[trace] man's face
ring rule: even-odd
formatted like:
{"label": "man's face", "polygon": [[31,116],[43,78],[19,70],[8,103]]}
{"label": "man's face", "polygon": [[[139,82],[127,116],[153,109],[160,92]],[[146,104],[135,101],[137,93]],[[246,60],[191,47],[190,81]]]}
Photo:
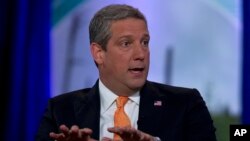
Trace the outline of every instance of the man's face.
{"label": "man's face", "polygon": [[144,21],[139,19],[132,18],[128,18],[118,21],[114,21],[111,26],[111,32],[112,34],[110,39],[107,44],[107,50],[102,52],[103,57],[102,58],[101,64],[99,64],[100,78],[105,85],[114,92],[119,95],[129,95],[138,90],[143,86],[146,80],[148,72],[149,66],[149,40],[150,36],[146,25]]}

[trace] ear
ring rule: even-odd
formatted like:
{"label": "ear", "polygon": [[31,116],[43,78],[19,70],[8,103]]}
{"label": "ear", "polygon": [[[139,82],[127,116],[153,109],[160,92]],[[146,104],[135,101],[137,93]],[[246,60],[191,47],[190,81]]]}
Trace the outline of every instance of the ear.
{"label": "ear", "polygon": [[97,43],[93,43],[95,42],[91,43],[91,53],[93,58],[98,65],[103,63],[104,55],[104,51],[101,46]]}

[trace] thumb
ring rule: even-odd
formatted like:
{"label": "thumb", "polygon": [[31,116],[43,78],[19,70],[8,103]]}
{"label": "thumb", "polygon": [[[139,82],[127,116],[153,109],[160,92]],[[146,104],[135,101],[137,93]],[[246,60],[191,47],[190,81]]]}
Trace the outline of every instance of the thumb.
{"label": "thumb", "polygon": [[104,137],[100,140],[103,141],[112,141],[112,139],[107,137]]}

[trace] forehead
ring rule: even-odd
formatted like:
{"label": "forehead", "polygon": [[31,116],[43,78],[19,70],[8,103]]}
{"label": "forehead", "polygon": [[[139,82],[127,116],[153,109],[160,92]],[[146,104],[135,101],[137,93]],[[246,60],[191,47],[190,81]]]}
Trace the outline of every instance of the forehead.
{"label": "forehead", "polygon": [[112,34],[119,34],[124,33],[122,34],[134,33],[132,34],[141,33],[148,34],[148,29],[147,25],[145,21],[141,19],[131,18],[125,18],[127,19],[123,19],[115,21],[112,22],[110,28]]}
{"label": "forehead", "polygon": [[141,19],[131,18],[128,18],[124,19],[118,20],[111,22],[111,26],[110,27],[111,31],[115,31],[130,30],[148,30],[147,25],[145,21]]}

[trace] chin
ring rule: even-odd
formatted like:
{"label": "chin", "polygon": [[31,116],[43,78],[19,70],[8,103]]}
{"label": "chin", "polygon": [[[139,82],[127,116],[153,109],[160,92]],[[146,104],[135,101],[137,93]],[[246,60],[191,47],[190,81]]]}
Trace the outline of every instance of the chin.
{"label": "chin", "polygon": [[138,89],[142,88],[146,81],[146,79],[138,79],[140,80],[135,80],[131,83],[131,87],[135,88],[133,89]]}

